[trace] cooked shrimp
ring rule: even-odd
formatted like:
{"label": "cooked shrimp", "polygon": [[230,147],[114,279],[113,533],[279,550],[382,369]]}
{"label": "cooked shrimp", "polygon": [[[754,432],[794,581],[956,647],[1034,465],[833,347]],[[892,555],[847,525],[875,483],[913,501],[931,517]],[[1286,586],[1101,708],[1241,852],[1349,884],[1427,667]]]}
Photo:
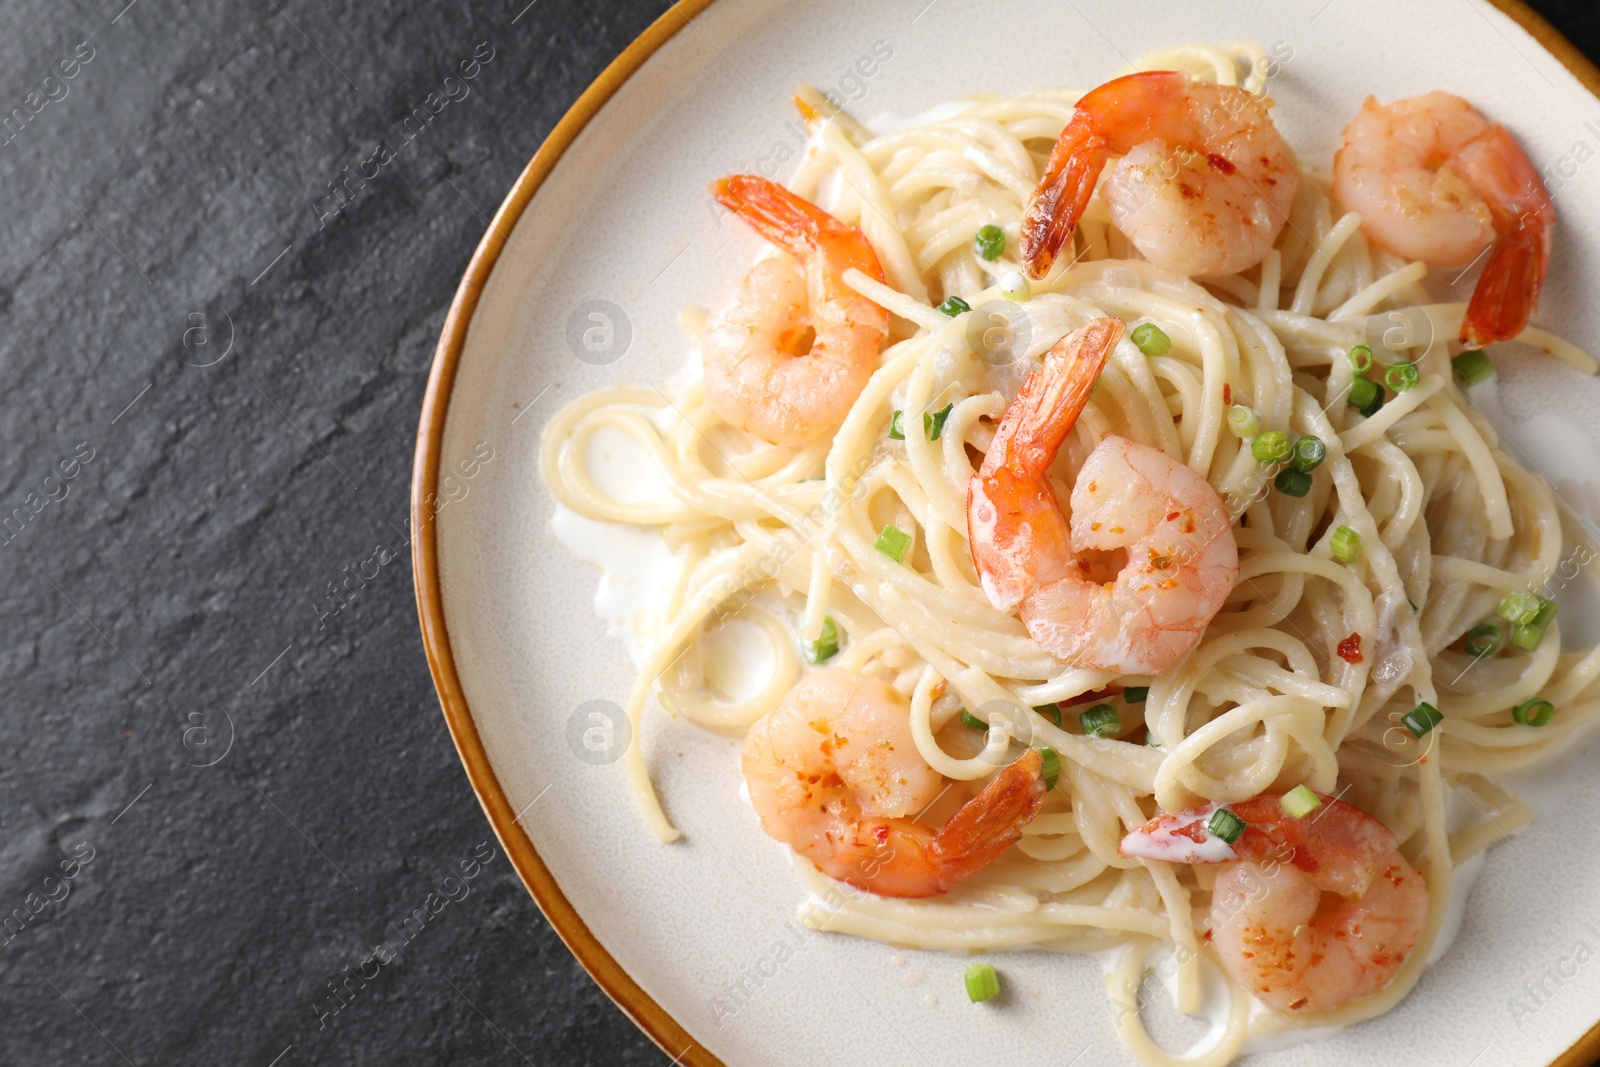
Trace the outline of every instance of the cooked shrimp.
{"label": "cooked shrimp", "polygon": [[837,429],[869,379],[888,329],[889,313],[847,287],[841,276],[852,267],[878,282],[884,279],[878,258],[863,234],[779,185],[755,176],[737,175],[716,182],[714,197],[792,258],[769,258],[755,265],[709,322],[701,346],[706,397],[713,410],[730,424],[774,444],[801,444]]}
{"label": "cooked shrimp", "polygon": [[1203,477],[1156,449],[1113,435],[1107,436],[1084,462],[1070,494],[1070,526],[1051,487],[1048,471],[1125,327],[1121,320],[1097,319],[1056,343],[1007,409],[979,471],[969,483],[968,521],[971,556],[987,597],[1001,611],[1018,606],[1025,628],[1046,652],[1076,666],[1132,674],[1160,674],[1172,666],[1198,639],[1231,590],[1238,573],[1238,557],[1232,527],[1220,498]]}
{"label": "cooked shrimp", "polygon": [[742,769],[752,803],[767,835],[787,844],[830,877],[887,897],[926,897],[941,894],[990,863],[1022,835],[1022,828],[1038,813],[1046,793],[1040,753],[1032,749],[1001,771],[941,829],[914,820],[940,796],[946,782],[919,755],[911,732],[908,703],[887,683],[843,668],[824,668],[805,677],[776,708],[753,725],[743,746]]}
{"label": "cooked shrimp", "polygon": [[1278,796],[1262,796],[1227,806],[1247,827],[1232,847],[1206,828],[1217,804],[1165,814],[1125,836],[1119,849],[1124,856],[1171,862],[1227,864],[1214,883],[1209,939],[1224,970],[1272,1007],[1284,1012],[1311,1012],[1332,1009],[1382,989],[1393,978],[1421,936],[1429,905],[1428,886],[1397,849],[1394,836],[1381,822],[1352,805],[1324,796],[1320,807],[1300,820],[1287,814]]}
{"label": "cooked shrimp", "polygon": [[1177,71],[1131,73],[1086,92],[1056,143],[1042,177],[1026,209],[1021,229],[1023,261],[1034,278],[1044,277],[1073,232],[1111,155],[1123,157],[1105,183],[1103,196],[1117,226],[1149,261],[1184,275],[1235,274],[1261,261],[1274,245],[1287,219],[1299,181],[1299,169],[1270,117],[1271,101],[1240,88],[1199,81]]}
{"label": "cooked shrimp", "polygon": [[1362,215],[1365,232],[1374,242],[1402,256],[1441,267],[1468,266],[1494,242],[1495,247],[1476,286],[1462,329],[1461,340],[1475,347],[1521,334],[1536,306],[1549,261],[1555,213],[1549,194],[1532,162],[1505,127],[1488,122],[1469,102],[1452,94],[1438,91],[1384,105],[1369,96],[1356,118],[1346,127],[1335,161],[1334,191],[1343,206]]}

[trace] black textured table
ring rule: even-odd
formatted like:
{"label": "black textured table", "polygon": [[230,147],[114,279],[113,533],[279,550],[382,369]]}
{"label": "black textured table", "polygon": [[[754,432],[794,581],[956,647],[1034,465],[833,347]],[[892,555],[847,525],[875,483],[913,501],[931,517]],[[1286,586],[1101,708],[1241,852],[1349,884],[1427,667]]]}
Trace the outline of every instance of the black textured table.
{"label": "black textured table", "polygon": [[[420,649],[410,575],[407,489],[420,398],[447,304],[491,213],[534,149],[585,85],[666,5],[500,0],[460,4],[370,0],[338,10],[301,0],[7,0],[0,16],[0,167],[5,243],[0,249],[0,441],[0,567],[6,636],[0,647],[0,1064],[660,1064],[668,1061],[588,980],[538,914],[483,820],[448,738]],[[1600,18],[1587,0],[1535,4],[1592,55],[1600,50]]]}

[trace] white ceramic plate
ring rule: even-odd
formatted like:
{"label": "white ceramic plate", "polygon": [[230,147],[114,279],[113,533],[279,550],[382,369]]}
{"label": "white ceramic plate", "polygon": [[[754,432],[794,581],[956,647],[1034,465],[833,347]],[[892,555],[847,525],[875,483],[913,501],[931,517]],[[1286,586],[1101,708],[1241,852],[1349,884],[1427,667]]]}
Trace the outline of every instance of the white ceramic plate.
{"label": "white ceramic plate", "polygon": [[[543,422],[565,401],[609,382],[658,382],[680,365],[687,345],[675,321],[683,306],[717,301],[758,250],[755,238],[711,211],[707,181],[738,170],[786,176],[804,135],[788,96],[801,80],[838,93],[856,114],[912,113],[962,94],[1101,82],[1143,51],[1186,41],[1256,39],[1282,60],[1271,86],[1279,127],[1305,159],[1327,165],[1341,127],[1369,92],[1391,99],[1438,87],[1458,91],[1510,126],[1551,177],[1562,220],[1540,322],[1581,341],[1600,339],[1600,302],[1593,299],[1600,245],[1600,101],[1522,26],[1532,26],[1594,85],[1594,71],[1525,10],[1470,0],[1227,0],[1133,4],[1125,0],[830,0],[790,6],[774,0],[700,0],[671,11],[597,82],[528,167],[474,259],[441,342],[417,448],[416,570],[425,637],[450,726],[488,814],[545,912],[600,983],[681,1062],[692,1064],[1069,1063],[1131,1063],[1116,1040],[1097,962],[1036,951],[1007,957],[1005,1001],[979,1008],[965,1003],[958,959],[802,931],[793,920],[803,894],[793,871],[738,799],[737,745],[652,713],[642,744],[669,813],[686,837],[669,847],[653,839],[626,792],[621,767],[584,763],[567,741],[569,720],[585,701],[622,701],[635,668],[592,611],[597,573],[558,546],[548,530],[554,503],[537,476],[537,446]],[[1283,1067],[1324,1063],[1552,1064],[1600,1019],[1600,879],[1600,785],[1591,785],[1592,739],[1543,780],[1539,824],[1491,852],[1455,946],[1395,1012],[1321,1042],[1256,1058]],[[1512,416],[1556,412],[1585,428],[1568,453],[1600,439],[1600,385],[1545,358],[1504,361],[1501,394]],[[566,339],[596,300],[612,303],[618,361],[599,367],[576,359]]]}

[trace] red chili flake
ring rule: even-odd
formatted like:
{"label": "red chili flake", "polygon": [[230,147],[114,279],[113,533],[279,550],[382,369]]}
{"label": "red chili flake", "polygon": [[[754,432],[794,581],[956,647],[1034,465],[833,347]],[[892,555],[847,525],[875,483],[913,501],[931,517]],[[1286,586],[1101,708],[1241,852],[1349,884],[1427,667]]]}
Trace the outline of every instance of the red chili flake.
{"label": "red chili flake", "polygon": [[1171,831],[1174,836],[1181,836],[1202,844],[1206,843],[1208,836],[1207,831],[1203,823],[1196,821]]}
{"label": "red chili flake", "polygon": [[1230,175],[1236,172],[1236,167],[1228,160],[1224,157],[1215,153],[1210,153],[1207,158],[1209,163],[1213,168]]}
{"label": "red chili flake", "polygon": [[1177,511],[1169,513],[1166,517],[1166,521],[1174,521],[1179,518],[1181,513]]}
{"label": "red chili flake", "polygon": [[879,825],[873,829],[873,835],[879,845],[886,844],[889,836],[889,828],[883,825]]}
{"label": "red chili flake", "polygon": [[1337,653],[1342,659],[1351,664],[1360,664],[1363,659],[1361,649],[1361,637],[1357,632],[1352,634],[1340,641],[1337,647]]}
{"label": "red chili flake", "polygon": [[1226,383],[1225,382],[1223,389],[1223,401],[1225,405],[1232,405],[1232,400],[1231,385]]}

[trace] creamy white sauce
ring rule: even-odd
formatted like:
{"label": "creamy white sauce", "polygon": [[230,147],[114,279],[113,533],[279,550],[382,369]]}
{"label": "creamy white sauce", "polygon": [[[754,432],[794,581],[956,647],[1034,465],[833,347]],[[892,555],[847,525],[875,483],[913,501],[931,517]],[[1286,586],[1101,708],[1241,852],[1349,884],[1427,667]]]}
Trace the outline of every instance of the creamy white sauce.
{"label": "creamy white sauce", "polygon": [[736,618],[731,618],[706,634],[701,649],[704,680],[716,697],[729,703],[742,703],[751,700],[765,688],[771,679],[775,660],[770,638],[766,631],[756,624]]}
{"label": "creamy white sauce", "polygon": [[668,593],[677,555],[654,529],[594,521],[558,505],[550,527],[556,538],[572,554],[602,569],[594,600],[595,614],[607,624],[607,635],[621,639],[635,665],[642,665],[653,640],[656,607]]}

